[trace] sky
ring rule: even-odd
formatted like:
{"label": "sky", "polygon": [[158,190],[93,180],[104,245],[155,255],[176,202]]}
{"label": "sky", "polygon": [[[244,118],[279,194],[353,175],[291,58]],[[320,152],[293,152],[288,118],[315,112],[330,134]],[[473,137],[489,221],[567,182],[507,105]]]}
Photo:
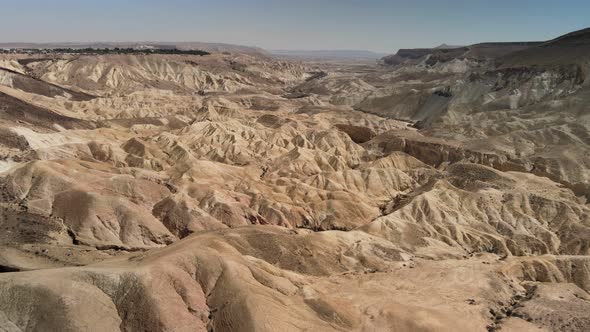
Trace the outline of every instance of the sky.
{"label": "sky", "polygon": [[108,41],[186,41],[219,42],[261,47],[266,49],[321,50],[368,50],[389,53],[401,48],[430,47],[441,44],[462,45],[488,41],[516,41],[547,40],[575,30],[590,27],[590,0],[496,0],[492,1],[474,0],[363,0],[240,0],[193,1],[187,0],[104,0],[98,1],[76,0],[0,0],[0,42],[85,42]]}

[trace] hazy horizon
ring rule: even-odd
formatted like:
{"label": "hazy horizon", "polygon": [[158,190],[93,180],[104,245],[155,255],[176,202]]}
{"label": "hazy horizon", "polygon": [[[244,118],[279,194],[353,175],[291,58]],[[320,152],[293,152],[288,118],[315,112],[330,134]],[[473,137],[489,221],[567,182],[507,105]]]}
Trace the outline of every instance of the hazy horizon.
{"label": "hazy horizon", "polygon": [[444,3],[432,0],[420,0],[411,2],[375,0],[363,1],[350,0],[340,1],[337,6],[327,1],[276,1],[258,0],[243,2],[224,0],[214,2],[179,0],[165,1],[151,0],[103,1],[83,2],[68,0],[57,0],[50,2],[36,0],[5,4],[0,22],[0,43],[57,43],[74,42],[87,43],[110,42],[202,42],[234,44],[259,47],[269,50],[313,51],[364,50],[387,54],[401,48],[432,47],[444,43],[452,45],[467,45],[480,42],[542,41],[589,26],[586,13],[590,11],[590,3],[570,0],[557,3],[552,1],[497,1],[493,4],[481,1],[454,0]]}

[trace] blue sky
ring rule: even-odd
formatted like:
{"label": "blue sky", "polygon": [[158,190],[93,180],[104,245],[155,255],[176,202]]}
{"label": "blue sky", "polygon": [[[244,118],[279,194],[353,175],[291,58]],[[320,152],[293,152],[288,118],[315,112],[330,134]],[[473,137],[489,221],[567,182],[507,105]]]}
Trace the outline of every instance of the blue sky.
{"label": "blue sky", "polygon": [[497,0],[493,1],[469,0],[438,1],[434,0],[364,0],[291,0],[241,0],[194,1],[184,0],[104,0],[100,1],[72,0],[10,0],[0,0],[0,41],[46,42],[69,41],[194,41],[221,42],[260,46],[269,49],[364,49],[391,53],[399,48],[436,46],[441,43],[464,44],[486,41],[546,40],[565,33],[590,26],[590,0],[548,0]]}

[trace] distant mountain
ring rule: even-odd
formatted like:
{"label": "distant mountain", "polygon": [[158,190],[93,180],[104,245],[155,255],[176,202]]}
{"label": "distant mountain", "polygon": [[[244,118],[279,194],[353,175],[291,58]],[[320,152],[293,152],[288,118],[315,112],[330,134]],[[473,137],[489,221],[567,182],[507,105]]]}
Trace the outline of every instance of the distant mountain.
{"label": "distant mountain", "polygon": [[387,65],[413,64],[424,60],[426,56],[429,56],[429,65],[438,62],[444,62],[459,58],[466,58],[478,60],[486,60],[495,59],[509,54],[515,52],[520,51],[543,44],[542,42],[489,42],[487,43],[482,43],[466,46],[452,46],[444,44],[434,48],[400,49],[396,54],[388,55],[380,59],[381,63]]}
{"label": "distant mountain", "polygon": [[465,47],[462,45],[449,45],[444,43],[434,48],[435,49],[451,49]]}
{"label": "distant mountain", "polygon": [[376,60],[386,55],[387,54],[363,50],[270,50],[269,52],[273,55],[278,56],[298,58],[321,59],[353,59],[372,60]]}
{"label": "distant mountain", "polygon": [[141,41],[137,42],[69,42],[47,43],[28,43],[12,42],[0,43],[0,48],[23,48],[40,49],[47,48],[47,49],[58,48],[132,48],[144,46],[151,46],[157,48],[176,48],[182,50],[201,50],[213,53],[220,53],[224,52],[254,54],[267,54],[267,52],[261,48],[256,47],[219,43],[191,42],[164,42]]}

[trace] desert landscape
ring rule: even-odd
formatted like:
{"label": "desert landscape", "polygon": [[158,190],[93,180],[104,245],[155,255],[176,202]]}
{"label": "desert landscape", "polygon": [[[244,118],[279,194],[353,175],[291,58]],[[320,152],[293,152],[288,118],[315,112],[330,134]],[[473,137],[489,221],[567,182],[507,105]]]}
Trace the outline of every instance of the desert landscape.
{"label": "desert landscape", "polygon": [[[353,53],[354,60],[325,53],[272,54],[260,48],[209,43],[164,44],[138,48],[132,44],[6,44],[0,58],[0,331],[590,331],[590,28],[545,41],[487,42],[472,45],[400,50],[377,61],[367,60],[370,55]],[[204,53],[156,52],[152,49],[200,50]]]}

